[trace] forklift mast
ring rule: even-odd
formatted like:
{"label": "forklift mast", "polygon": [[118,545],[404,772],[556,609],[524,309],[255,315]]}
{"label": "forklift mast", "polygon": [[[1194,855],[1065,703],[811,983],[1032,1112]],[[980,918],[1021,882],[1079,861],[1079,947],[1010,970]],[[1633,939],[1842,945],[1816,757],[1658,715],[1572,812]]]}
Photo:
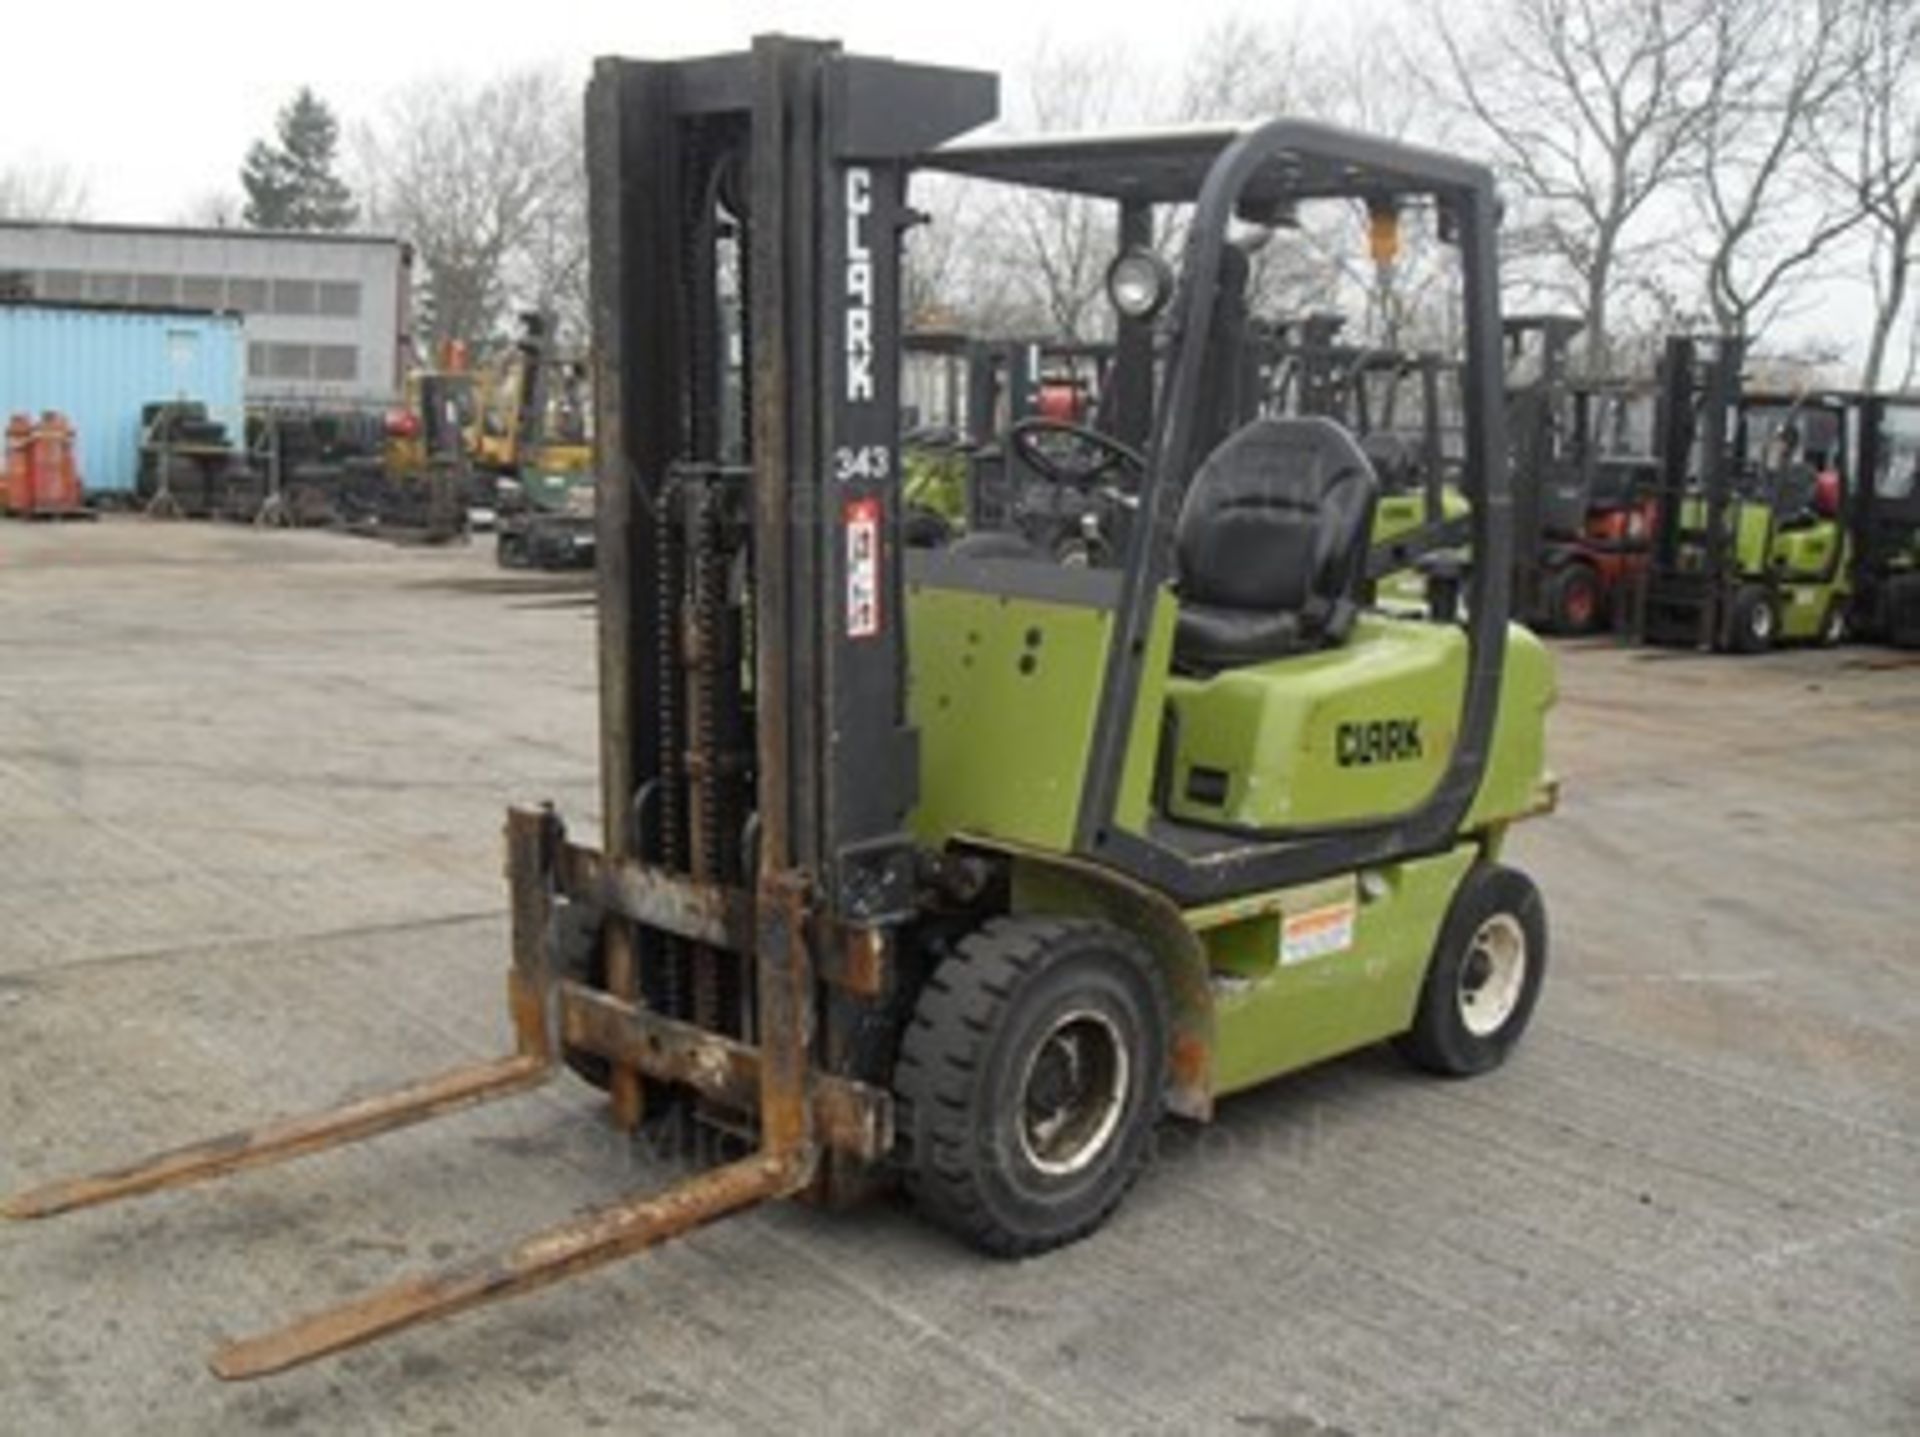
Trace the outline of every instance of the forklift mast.
{"label": "forklift mast", "polygon": [[[638,971],[658,985],[644,996],[656,1010],[745,1037],[756,1027],[750,1005],[811,1000],[791,967],[768,982],[767,962],[805,961],[804,924],[869,933],[909,910],[914,856],[904,828],[917,797],[917,748],[904,708],[898,408],[900,235],[917,219],[905,206],[906,159],[994,117],[998,84],[992,75],[847,56],[835,45],[769,37],[744,54],[672,63],[601,60],[588,97],[597,456],[602,790],[605,848],[708,885],[757,891],[759,982],[748,982],[739,956],[623,925],[608,936],[609,989],[634,997]],[[724,433],[727,413],[743,415],[742,433]],[[826,943],[820,961],[830,971],[840,948]]]}
{"label": "forklift mast", "polygon": [[1667,636],[1707,648],[1723,641],[1737,558],[1729,519],[1734,497],[1734,433],[1738,417],[1745,347],[1739,336],[1669,337],[1660,366],[1660,396],[1657,421],[1658,465],[1653,492],[1653,546],[1630,608],[1631,630],[1638,641]]}
{"label": "forklift mast", "polygon": [[1514,612],[1523,618],[1539,612],[1543,605],[1544,550],[1551,539],[1579,533],[1587,511],[1590,491],[1590,462],[1577,451],[1570,397],[1570,347],[1585,323],[1576,317],[1549,315],[1515,315],[1502,320],[1508,367],[1509,432],[1514,470]]}
{"label": "forklift mast", "polygon": [[513,418],[513,450],[517,460],[523,462],[545,442],[549,366],[548,353],[553,326],[552,315],[533,310],[521,316],[522,332],[515,343],[518,379]]}
{"label": "forklift mast", "polygon": [[1858,462],[1850,511],[1855,629],[1861,633],[1909,647],[1920,645],[1920,399],[1861,394],[1854,399]]}
{"label": "forklift mast", "polygon": [[1332,311],[1315,311],[1293,320],[1279,322],[1270,328],[1268,339],[1271,373],[1265,388],[1281,411],[1329,418],[1353,428],[1357,422],[1351,406],[1352,388],[1345,382],[1344,369],[1356,351],[1337,342],[1346,317]]}

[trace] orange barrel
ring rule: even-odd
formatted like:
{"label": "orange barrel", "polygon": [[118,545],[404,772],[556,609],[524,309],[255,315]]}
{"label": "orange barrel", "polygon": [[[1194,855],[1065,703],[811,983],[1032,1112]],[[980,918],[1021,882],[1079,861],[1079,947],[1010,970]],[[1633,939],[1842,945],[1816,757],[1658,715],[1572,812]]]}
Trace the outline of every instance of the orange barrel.
{"label": "orange barrel", "polygon": [[33,508],[32,440],[34,425],[30,416],[17,414],[10,418],[6,432],[6,451],[5,464],[7,499],[6,506],[8,512],[22,515],[31,513]]}
{"label": "orange barrel", "polygon": [[35,513],[73,513],[83,508],[81,488],[75,461],[75,430],[65,416],[53,411],[45,411],[32,433],[32,508]]}

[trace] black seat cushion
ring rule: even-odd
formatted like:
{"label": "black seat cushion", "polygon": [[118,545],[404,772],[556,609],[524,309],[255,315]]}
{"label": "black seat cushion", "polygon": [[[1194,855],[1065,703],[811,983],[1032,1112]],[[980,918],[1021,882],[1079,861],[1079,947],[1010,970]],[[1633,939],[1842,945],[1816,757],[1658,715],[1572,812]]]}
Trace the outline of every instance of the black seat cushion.
{"label": "black seat cushion", "polygon": [[1176,533],[1180,607],[1175,642],[1175,664],[1187,672],[1205,672],[1334,645],[1344,640],[1356,613],[1379,483],[1367,458],[1345,428],[1326,418],[1257,419],[1227,437],[1199,468],[1185,498]]}

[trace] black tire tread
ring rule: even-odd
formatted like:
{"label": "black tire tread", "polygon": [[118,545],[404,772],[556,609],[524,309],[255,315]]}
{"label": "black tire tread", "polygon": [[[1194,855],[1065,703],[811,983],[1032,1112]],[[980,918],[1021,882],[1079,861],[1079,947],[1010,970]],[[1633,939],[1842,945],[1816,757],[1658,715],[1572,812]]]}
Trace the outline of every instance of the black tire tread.
{"label": "black tire tread", "polygon": [[1778,641],[1778,623],[1776,614],[1770,638],[1765,641],[1757,641],[1751,631],[1749,615],[1756,607],[1771,605],[1771,599],[1764,587],[1756,584],[1742,585],[1736,592],[1732,602],[1729,648],[1737,654],[1753,654],[1765,651]]}
{"label": "black tire tread", "polygon": [[[1393,1040],[1395,1048],[1410,1065],[1437,1076],[1453,1078],[1473,1077],[1500,1065],[1530,1023],[1548,966],[1549,941],[1544,902],[1536,885],[1521,871],[1493,863],[1471,869],[1462,881],[1442,925],[1419,998],[1413,1027]],[[1531,932],[1529,991],[1520,1008],[1495,1040],[1474,1040],[1450,1036],[1453,999],[1450,982],[1441,983],[1443,960],[1451,950],[1462,949],[1485,914],[1504,909],[1517,913],[1525,924],[1531,919],[1538,933]],[[1511,906],[1497,900],[1504,890],[1518,895],[1519,901]]]}
{"label": "black tire tread", "polygon": [[[1550,628],[1555,633],[1574,636],[1590,633],[1602,626],[1605,603],[1605,590],[1597,572],[1588,564],[1576,562],[1557,570],[1547,582],[1547,608]],[[1571,621],[1567,613],[1567,592],[1576,584],[1587,584],[1594,590],[1593,607],[1586,622],[1577,624]]]}
{"label": "black tire tread", "polygon": [[[1139,942],[1111,925],[1088,919],[999,917],[969,934],[927,980],[902,1040],[893,1080],[903,1186],[920,1212],[983,1252],[1002,1257],[1022,1257],[1068,1244],[1096,1230],[1120,1203],[1145,1164],[1137,1158],[1103,1203],[1067,1230],[1039,1240],[1009,1231],[994,1220],[978,1192],[975,1175],[953,1139],[969,1136],[924,1118],[938,1108],[965,1119],[972,1082],[987,1052],[997,1017],[1024,981],[1036,974],[1061,944],[1089,931],[1129,956],[1148,978],[1164,1023],[1168,1002],[1158,965]],[[924,1136],[930,1150],[917,1153],[913,1144]],[[1150,1100],[1156,1118],[1161,1094]]]}

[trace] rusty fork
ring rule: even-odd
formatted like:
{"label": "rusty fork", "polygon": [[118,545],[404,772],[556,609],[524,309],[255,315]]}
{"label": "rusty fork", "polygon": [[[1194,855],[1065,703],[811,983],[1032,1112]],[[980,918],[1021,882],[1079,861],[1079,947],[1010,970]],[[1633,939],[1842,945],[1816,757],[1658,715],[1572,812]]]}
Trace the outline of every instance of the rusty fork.
{"label": "rusty fork", "polygon": [[[876,1161],[891,1143],[891,1104],[884,1092],[811,1069],[812,981],[806,884],[800,874],[768,874],[754,898],[573,847],[551,809],[514,808],[506,821],[513,957],[508,983],[517,1050],[508,1057],[456,1069],[381,1095],[174,1149],[128,1166],[37,1188],[0,1204],[0,1215],[15,1219],[41,1218],[295,1158],[537,1087],[554,1073],[561,1041],[737,1107],[758,1106],[762,1146],[753,1155],[533,1234],[502,1253],[406,1279],[259,1336],[227,1343],[210,1360],[219,1378],[244,1379],[277,1372],[414,1325],[537,1288],[653,1246],[759,1202],[793,1194],[811,1182],[824,1146]],[[668,933],[755,953],[760,996],[758,1045],[745,1044],[647,1011],[631,1001],[563,980],[552,963],[550,920],[555,889]]]}

